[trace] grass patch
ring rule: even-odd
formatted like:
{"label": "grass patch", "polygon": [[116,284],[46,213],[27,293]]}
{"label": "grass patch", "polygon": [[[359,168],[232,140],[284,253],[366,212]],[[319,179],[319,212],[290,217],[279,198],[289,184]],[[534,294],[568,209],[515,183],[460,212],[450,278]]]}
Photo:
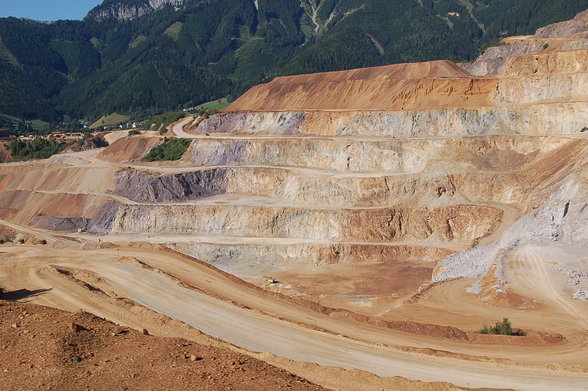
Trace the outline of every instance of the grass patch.
{"label": "grass patch", "polygon": [[41,120],[35,120],[31,121],[27,121],[26,123],[31,126],[31,128],[35,131],[41,131],[41,132],[50,130],[51,126],[49,123]]}
{"label": "grass patch", "polygon": [[147,162],[160,161],[172,161],[179,160],[186,151],[190,145],[191,141],[192,140],[179,138],[170,139],[164,138],[164,142],[161,144],[151,149],[149,152],[142,160]]}
{"label": "grass patch", "polygon": [[197,111],[210,110],[221,110],[227,108],[232,102],[226,97],[216,100],[204,103],[195,107]]}
{"label": "grass patch", "polygon": [[147,37],[143,35],[140,35],[132,41],[129,45],[131,48],[135,48],[147,40]]}
{"label": "grass patch", "polygon": [[181,22],[176,22],[166,29],[164,33],[166,35],[173,39],[175,41],[177,41],[181,32],[183,27],[183,23]]}
{"label": "grass patch", "polygon": [[4,58],[7,62],[15,67],[19,67],[21,65],[20,64],[16,57],[5,47],[0,47],[0,58]]}
{"label": "grass patch", "polygon": [[116,113],[112,113],[112,114],[104,116],[100,118],[90,126],[91,129],[95,129],[104,126],[112,126],[116,125],[120,123],[129,121],[130,117],[125,115],[123,115]]}

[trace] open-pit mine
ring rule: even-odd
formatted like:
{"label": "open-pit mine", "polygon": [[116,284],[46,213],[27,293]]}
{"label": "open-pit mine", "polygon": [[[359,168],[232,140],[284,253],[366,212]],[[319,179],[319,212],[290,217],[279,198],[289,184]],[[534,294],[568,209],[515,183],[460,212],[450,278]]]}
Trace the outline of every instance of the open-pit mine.
{"label": "open-pit mine", "polygon": [[[107,148],[58,154],[45,161],[0,164],[0,237],[12,240],[0,246],[0,285],[5,292],[30,291],[23,300],[68,311],[84,310],[116,323],[162,337],[179,337],[236,351],[270,363],[327,388],[337,390],[447,390],[473,388],[532,390],[587,390],[588,379],[588,10],[572,20],[540,28],[535,35],[506,38],[501,46],[492,47],[471,64],[438,61],[285,77],[252,88],[220,114],[184,117],[164,136],[191,139],[189,148],[179,161],[146,163],[140,159],[165,137],[153,131],[130,137],[126,132],[109,133]],[[508,318],[517,335],[480,334],[482,328]]]}

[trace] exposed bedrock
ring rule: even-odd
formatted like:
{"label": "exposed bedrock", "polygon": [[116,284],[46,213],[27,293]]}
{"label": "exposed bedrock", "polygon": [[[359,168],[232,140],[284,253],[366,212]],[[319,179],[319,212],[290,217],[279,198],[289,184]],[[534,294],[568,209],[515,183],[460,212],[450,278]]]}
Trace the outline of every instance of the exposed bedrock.
{"label": "exposed bedrock", "polygon": [[[517,205],[526,203],[535,186],[535,180],[545,181],[535,175],[548,176],[551,171],[543,172],[525,171],[521,173],[483,172],[467,174],[448,174],[442,171],[400,175],[380,175],[363,177],[353,176],[301,176],[296,170],[272,168],[233,167],[225,170],[224,183],[216,188],[224,188],[224,193],[173,192],[164,191],[166,198],[153,199],[149,189],[143,190],[140,184],[155,182],[157,186],[186,177],[175,175],[167,176],[129,175],[129,179],[122,188],[117,189],[117,194],[141,203],[180,204],[184,201],[201,201],[201,204],[223,202],[228,206],[254,204],[324,209],[352,207],[358,208],[390,207],[403,205],[424,207],[428,206],[435,207],[462,204],[470,202],[493,202]],[[207,201],[211,197],[224,195],[229,198],[213,198]],[[215,172],[214,168],[197,173]],[[170,188],[175,188],[181,185],[173,183]],[[517,183],[521,178],[526,181]]]}
{"label": "exposed bedrock", "polygon": [[552,24],[538,29],[535,35],[539,38],[576,38],[580,39],[584,38],[588,38],[588,11],[582,11],[574,19]]}
{"label": "exposed bedrock", "polygon": [[51,216],[37,215],[31,220],[31,224],[36,226],[55,231],[72,231],[83,230],[87,229],[90,219],[81,217],[57,217]]}
{"label": "exposed bedrock", "polygon": [[588,41],[565,41],[547,42],[543,40],[528,39],[516,43],[490,48],[474,62],[460,65],[465,69],[480,76],[500,75],[507,79],[501,79],[501,84],[510,77],[526,77],[531,78],[541,76],[549,76],[563,74],[575,74],[587,72],[586,65],[586,58],[588,54]]}
{"label": "exposed bedrock", "polygon": [[588,234],[585,228],[588,223],[588,204],[586,200],[588,189],[585,179],[571,176],[556,187],[555,191],[542,202],[540,206],[513,224],[502,235],[502,239],[486,246],[478,246],[463,252],[452,255],[440,262],[435,271],[433,281],[442,281],[448,279],[465,277],[474,278],[483,278],[492,268],[500,280],[504,281],[508,279],[505,269],[504,262],[511,251],[525,244],[532,243],[543,245],[562,243],[575,246],[579,254],[588,252]]}
{"label": "exposed bedrock", "polygon": [[457,277],[483,277],[493,269],[502,280],[501,266],[510,251],[521,243],[536,241],[581,246],[586,242],[586,180],[588,120],[588,45],[582,35],[586,30],[584,16],[579,22],[558,24],[542,30],[534,37],[512,37],[502,46],[490,49],[474,63],[462,66],[481,76],[475,76],[447,60],[279,78],[250,90],[222,114],[181,120],[172,131],[179,137],[186,136],[177,128],[195,136],[180,161],[143,163],[137,160],[164,139],[153,134],[120,138],[98,154],[61,154],[48,161],[0,166],[0,218],[19,224],[70,231],[82,228],[91,233],[107,233],[105,240],[122,241],[145,240],[166,244],[200,259],[258,275],[270,264],[278,268],[291,261],[312,264],[385,262],[427,262],[426,269],[436,282]]}
{"label": "exposed bedrock", "polygon": [[491,47],[486,50],[475,62],[459,64],[461,67],[474,75],[483,76],[495,75],[501,73],[504,66],[508,58],[514,56],[520,56],[537,53],[543,50],[545,43],[539,40],[527,40],[507,45]]}
{"label": "exposed bedrock", "polygon": [[131,170],[123,170],[116,173],[115,180],[115,193],[137,202],[154,202],[177,201],[189,200],[216,195],[226,192],[226,169],[214,169],[163,176],[155,176]]}
{"label": "exposed bedrock", "polygon": [[[502,83],[506,84],[512,81],[508,78],[514,77],[535,79],[540,77],[547,78],[554,77],[551,87],[557,90],[558,82],[557,76],[567,75],[570,76],[578,76],[579,79],[585,77],[588,70],[588,50],[575,50],[573,51],[556,51],[552,52],[548,51],[533,55],[523,56],[515,56],[507,59],[505,69],[504,67],[505,78]],[[565,87],[566,79],[562,79],[564,80],[560,87]],[[577,90],[577,93],[581,94],[586,92]]]}
{"label": "exposed bedrock", "polygon": [[[474,109],[455,109],[385,112],[312,112],[226,113],[218,114],[203,121],[196,127],[188,127],[188,131],[197,134],[229,133],[242,134],[258,134],[277,135],[298,134],[328,136],[353,136],[407,138],[480,136],[485,135],[518,134],[525,135],[578,134],[588,121],[588,114],[585,108],[585,103],[561,103],[535,104],[531,106],[503,106],[499,107],[485,106]],[[280,118],[302,118],[296,127],[280,125]],[[504,85],[500,91],[502,99],[513,99],[514,89]],[[533,96],[548,94],[548,90],[544,92],[533,92]],[[519,89],[527,90],[525,85],[517,83]],[[566,85],[576,91],[580,87]],[[570,95],[564,88],[562,96]]]}
{"label": "exposed bedrock", "polygon": [[112,233],[138,233],[149,232],[155,234],[242,237],[293,238],[315,240],[385,242],[416,239],[421,240],[427,239],[444,241],[457,240],[471,241],[489,235],[499,224],[502,214],[501,210],[490,207],[483,207],[466,205],[443,207],[432,209],[420,208],[353,210],[346,209],[334,210],[240,206],[156,206],[126,205],[119,207],[112,228]]}
{"label": "exposed bedrock", "polygon": [[363,140],[286,138],[278,139],[235,139],[221,140],[201,139],[195,140],[184,158],[199,167],[232,165],[296,167],[351,173],[398,174],[422,172],[427,165],[434,161],[451,160],[454,171],[475,169],[479,167],[485,169],[491,168],[507,170],[517,167],[533,158],[533,154],[561,145],[564,141],[553,138],[548,138],[549,143],[543,146],[528,138],[496,137],[462,139]]}
{"label": "exposed bedrock", "polygon": [[229,268],[233,265],[250,265],[254,268],[258,265],[269,266],[273,264],[289,263],[322,264],[347,263],[370,263],[386,261],[395,262],[435,262],[452,254],[451,250],[429,246],[379,245],[375,244],[365,245],[341,244],[332,245],[326,244],[284,244],[268,243],[262,244],[226,243],[201,242],[203,243],[182,243],[168,244],[171,248],[199,259],[204,259],[221,268]]}
{"label": "exposed bedrock", "polygon": [[[461,140],[393,140],[385,142],[358,142],[350,144],[341,140],[318,140],[297,143],[297,140],[195,140],[187,160],[201,160],[216,159],[214,163],[225,163],[224,167],[200,168],[196,171],[170,175],[124,170],[117,173],[115,194],[143,203],[176,203],[189,200],[200,200],[219,195],[247,196],[260,198],[252,201],[245,196],[236,203],[234,197],[230,203],[276,205],[308,208],[418,206],[438,206],[489,201],[512,204],[524,204],[536,188],[565,174],[566,168],[585,148],[584,141],[547,137],[541,142],[529,137],[497,137],[469,138]],[[243,161],[229,160],[234,156],[231,152],[234,144],[239,144]],[[339,173],[334,169],[344,162],[348,162]],[[361,168],[368,172],[353,173]]]}
{"label": "exposed bedrock", "polygon": [[[511,78],[501,80],[495,95],[494,99],[501,102],[522,104],[555,102],[559,101],[564,102],[572,102],[577,101],[584,102],[588,101],[588,92],[585,86],[588,85],[588,73],[582,73],[580,74],[568,74],[554,75],[547,77],[518,77],[515,75]],[[533,110],[534,106],[528,109]],[[588,58],[585,63],[588,64]]]}
{"label": "exposed bedrock", "polygon": [[280,113],[256,113],[257,115],[253,116],[249,113],[243,113],[237,112],[216,114],[201,121],[196,121],[192,124],[187,126],[187,130],[191,130],[200,133],[231,133],[241,129],[249,130],[249,133],[262,133],[275,134],[284,135],[299,133],[299,129],[305,120],[306,114],[302,112],[294,112],[293,111]]}

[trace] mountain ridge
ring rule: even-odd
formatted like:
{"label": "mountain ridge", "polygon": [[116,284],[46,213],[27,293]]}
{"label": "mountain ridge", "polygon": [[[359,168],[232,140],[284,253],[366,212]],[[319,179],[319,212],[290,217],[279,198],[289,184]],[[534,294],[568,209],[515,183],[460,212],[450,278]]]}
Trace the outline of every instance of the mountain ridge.
{"label": "mountain ridge", "polygon": [[142,16],[166,6],[177,7],[184,4],[186,0],[136,0],[132,1],[126,0],[106,0],[100,5],[91,10],[87,15],[86,18],[93,19],[97,21],[101,21],[107,19],[127,20],[136,18]]}

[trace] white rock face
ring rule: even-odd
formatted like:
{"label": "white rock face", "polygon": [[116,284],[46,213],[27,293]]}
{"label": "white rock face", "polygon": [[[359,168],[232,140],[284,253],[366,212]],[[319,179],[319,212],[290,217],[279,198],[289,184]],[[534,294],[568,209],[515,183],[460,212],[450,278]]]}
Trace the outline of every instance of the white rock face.
{"label": "white rock face", "polygon": [[[202,122],[195,132],[200,133],[216,133],[269,134],[280,135],[297,134],[331,136],[368,136],[400,138],[431,137],[450,137],[492,135],[530,135],[577,134],[588,124],[588,112],[585,108],[585,103],[540,103],[549,96],[548,81],[537,81],[530,86],[543,85],[540,91],[532,90],[527,81],[513,80],[512,85],[505,83],[496,91],[496,99],[509,100],[511,104],[497,107],[482,107],[475,109],[450,109],[423,111],[371,112],[337,113],[333,112],[307,113],[233,113],[215,115]],[[572,94],[587,95],[582,83],[573,86],[574,81],[585,80],[586,76],[578,76],[563,80],[565,86],[554,88],[554,93],[565,97]],[[535,101],[532,107],[519,106],[516,94],[529,92],[529,97],[522,98],[528,102]],[[282,118],[290,119],[285,122]]]}
{"label": "white rock face", "polygon": [[150,5],[153,9],[157,9],[162,7],[165,5],[170,4],[176,6],[182,5],[183,4],[185,0],[149,0]]}
{"label": "white rock face", "polygon": [[122,20],[130,20],[139,17],[168,5],[172,5],[176,8],[184,4],[185,0],[145,0],[144,4],[137,5],[115,4],[105,8],[102,8],[91,15],[94,19],[99,20],[109,19],[112,18]]}
{"label": "white rock face", "polygon": [[588,188],[585,179],[567,178],[554,193],[550,196],[536,209],[519,220],[503,233],[501,239],[489,245],[476,247],[465,252],[457,253],[440,262],[432,282],[437,282],[457,278],[481,278],[487,275],[492,267],[496,268],[497,277],[505,283],[507,279],[503,263],[506,257],[515,249],[524,245],[530,244],[554,246],[559,243],[583,248],[588,254],[588,204],[586,198]]}

